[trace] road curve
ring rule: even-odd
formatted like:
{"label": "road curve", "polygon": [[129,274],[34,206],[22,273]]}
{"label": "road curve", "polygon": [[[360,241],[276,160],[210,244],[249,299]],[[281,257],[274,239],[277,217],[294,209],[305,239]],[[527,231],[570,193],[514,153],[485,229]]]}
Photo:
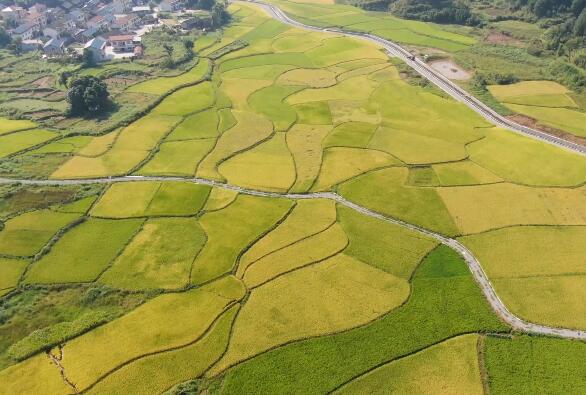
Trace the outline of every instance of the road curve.
{"label": "road curve", "polygon": [[437,72],[419,58],[413,57],[411,53],[396,43],[372,34],[344,30],[336,28],[321,28],[304,24],[291,18],[276,6],[255,0],[242,0],[245,2],[253,3],[264,9],[268,14],[284,23],[303,29],[324,32],[331,32],[359,38],[376,43],[385,48],[389,55],[399,58],[421,75],[456,100],[463,103],[493,124],[523,135],[581,154],[586,156],[586,147],[580,145],[556,136],[545,133],[519,124],[502,116],[441,74]]}
{"label": "road curve", "polygon": [[62,185],[106,184],[122,182],[159,181],[183,181],[235,191],[242,194],[264,197],[283,198],[298,200],[305,199],[327,199],[332,200],[364,215],[386,221],[406,228],[432,238],[454,250],[462,256],[467,264],[473,276],[491,307],[500,318],[515,330],[535,334],[572,339],[586,340],[586,331],[551,327],[531,323],[523,320],[511,313],[497,295],[491,283],[477,258],[462,244],[456,240],[407,222],[376,212],[352,202],[333,192],[297,193],[281,193],[250,189],[203,178],[174,177],[170,176],[122,176],[105,178],[85,179],[49,180],[36,180],[0,178],[0,184],[12,184],[17,183],[25,185]]}

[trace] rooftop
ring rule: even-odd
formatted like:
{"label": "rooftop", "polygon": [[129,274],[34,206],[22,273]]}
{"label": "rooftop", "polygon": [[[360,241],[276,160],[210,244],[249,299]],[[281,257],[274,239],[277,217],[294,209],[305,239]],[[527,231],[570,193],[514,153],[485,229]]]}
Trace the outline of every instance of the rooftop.
{"label": "rooftop", "polygon": [[109,41],[129,41],[133,40],[134,36],[132,35],[114,35],[109,37]]}
{"label": "rooftop", "polygon": [[84,46],[84,48],[89,48],[102,50],[106,45],[106,40],[99,36],[88,41]]}
{"label": "rooftop", "polygon": [[52,47],[60,47],[64,46],[65,42],[63,39],[53,38],[48,41],[47,41],[43,47],[43,48]]}
{"label": "rooftop", "polygon": [[30,30],[34,27],[34,25],[27,23],[17,26],[12,32],[15,34],[21,34]]}

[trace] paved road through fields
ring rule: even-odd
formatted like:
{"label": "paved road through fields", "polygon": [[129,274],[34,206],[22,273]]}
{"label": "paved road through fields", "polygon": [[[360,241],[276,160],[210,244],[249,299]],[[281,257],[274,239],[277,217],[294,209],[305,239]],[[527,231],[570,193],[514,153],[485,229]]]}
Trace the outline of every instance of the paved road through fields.
{"label": "paved road through fields", "polygon": [[[376,43],[385,48],[390,55],[399,58],[421,75],[456,100],[463,103],[493,124],[510,130],[580,154],[586,155],[586,147],[547,133],[521,125],[499,114],[457,85],[418,58],[396,43],[369,33],[349,31],[336,28],[322,28],[306,25],[291,18],[276,6],[255,0],[244,0],[243,2],[253,3],[261,7],[272,17],[284,23],[303,29],[315,31],[336,33],[359,38]],[[242,0],[233,0],[237,2]]]}
{"label": "paved road through fields", "polygon": [[406,228],[432,238],[456,251],[463,257],[482,292],[492,308],[498,316],[515,330],[530,333],[574,339],[586,340],[586,331],[551,327],[535,324],[522,320],[511,313],[497,295],[491,283],[477,258],[462,244],[456,240],[407,222],[376,212],[352,202],[333,192],[299,193],[281,193],[264,191],[245,188],[212,180],[200,178],[153,176],[123,176],[119,177],[113,177],[90,179],[49,180],[21,180],[0,178],[0,184],[8,184],[19,183],[25,185],[72,185],[95,184],[107,184],[121,182],[161,181],[182,181],[211,186],[235,191],[243,194],[263,197],[284,198],[297,200],[306,199],[329,199],[367,216],[386,221]]}

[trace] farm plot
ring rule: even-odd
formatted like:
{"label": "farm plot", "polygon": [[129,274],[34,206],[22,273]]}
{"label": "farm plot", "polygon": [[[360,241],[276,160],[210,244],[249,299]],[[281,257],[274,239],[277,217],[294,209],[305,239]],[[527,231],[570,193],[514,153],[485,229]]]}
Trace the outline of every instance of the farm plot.
{"label": "farm plot", "polygon": [[318,263],[335,255],[346,247],[348,242],[347,236],[339,225],[335,224],[323,231],[285,247],[249,264],[246,268],[243,274],[243,280],[249,289],[253,289],[272,280],[280,276],[312,264]]}
{"label": "farm plot", "polygon": [[188,216],[196,214],[203,206],[210,191],[209,187],[186,182],[139,182],[135,183],[118,183],[111,185],[90,212],[93,217],[120,218],[154,216]]}
{"label": "farm plot", "polygon": [[[482,333],[507,333],[511,331],[491,310],[465,264],[455,252],[422,235],[324,199],[291,199],[240,194],[234,190],[177,181],[137,181],[112,183],[97,199],[93,196],[38,211],[85,219],[51,242],[43,255],[28,258],[39,250],[0,260],[0,274],[8,276],[0,291],[14,293],[33,287],[39,291],[83,288],[135,297],[143,303],[119,311],[115,319],[63,341],[61,366],[82,393],[163,393],[182,381],[195,379],[201,390],[226,394],[328,393],[337,389],[365,392],[394,385],[406,392],[481,392],[476,343]],[[584,285],[576,281],[583,234],[551,236],[553,225],[577,225],[560,229],[581,229],[586,223],[583,159],[497,130],[460,104],[402,81],[397,69],[377,47],[334,35],[304,32],[280,25],[251,5],[231,5],[233,24],[224,30],[222,41],[203,51],[209,54],[236,40],[248,41],[247,47],[224,54],[218,50],[210,80],[171,93],[150,114],[120,130],[88,139],[49,143],[41,151],[67,151],[74,157],[52,177],[87,177],[119,174],[192,175],[245,187],[280,192],[334,191],[365,207],[447,235],[468,235],[464,241],[489,237],[509,225],[541,225],[505,228],[501,230],[543,228],[544,234],[499,236],[470,246],[484,264],[513,274],[500,277],[486,269],[507,306],[521,315],[545,297],[568,302],[557,316],[550,310],[533,310],[551,320],[581,315]],[[430,45],[467,46],[467,40],[432,25],[387,19],[343,5],[286,4],[319,23],[357,25],[374,32],[383,28],[428,37]],[[70,392],[56,388],[37,358],[42,357],[62,384],[59,369],[41,354],[0,372],[0,392]],[[3,236],[22,215],[6,220],[0,235],[0,250],[15,245]],[[30,258],[23,286],[16,283]],[[543,246],[558,243],[559,250],[543,252]],[[506,268],[513,257],[520,263]],[[22,384],[19,374],[31,376]],[[91,282],[63,286],[64,282]]]}
{"label": "farm plot", "polygon": [[202,177],[219,179],[223,178],[218,171],[219,164],[236,154],[244,151],[254,146],[258,143],[268,138],[273,132],[271,123],[264,118],[254,113],[234,111],[233,113],[237,121],[235,126],[224,132],[218,140],[214,148],[200,163],[196,174]]}
{"label": "farm plot", "polygon": [[46,392],[57,394],[67,394],[71,389],[63,380],[55,366],[45,354],[40,354],[26,360],[16,365],[0,371],[0,383],[3,383],[0,387],[0,394],[7,395],[18,393],[32,394]]}
{"label": "farm plot", "polygon": [[472,185],[487,184],[501,182],[504,180],[484,168],[471,161],[461,161],[450,163],[432,165],[432,167],[437,176],[439,181],[442,186],[449,186]]}
{"label": "farm plot", "polygon": [[585,366],[583,355],[586,351],[586,344],[581,342],[543,337],[517,336],[511,339],[491,337],[486,337],[485,357],[490,386],[490,392],[494,394],[507,394],[514,393],[518,394],[545,393],[579,393],[586,390],[586,379],[582,373]]}
{"label": "farm plot", "polygon": [[210,70],[210,64],[208,59],[202,58],[192,69],[176,77],[163,77],[157,78],[136,84],[132,86],[127,90],[130,92],[135,92],[152,94],[157,95],[161,95],[167,92],[182,86],[195,83],[202,80]]}
{"label": "farm plot", "polygon": [[[368,173],[341,184],[338,189],[343,196],[353,201],[379,212],[387,214],[412,223],[450,235],[458,234],[458,230],[450,213],[436,190],[429,188],[418,188],[404,185],[408,175],[407,168],[389,168]],[[381,184],[385,186],[384,190],[380,189]]]}
{"label": "farm plot", "polygon": [[12,218],[4,223],[4,227],[0,232],[0,254],[12,256],[32,256],[39,252],[49,241],[54,236],[62,229],[80,218],[82,214],[74,213],[70,213],[56,212],[49,209],[44,209],[25,213]]}
{"label": "farm plot", "polygon": [[[465,264],[456,254],[445,247],[440,247],[428,255],[415,274],[413,280],[413,292],[409,300],[399,308],[364,326],[340,333],[300,341],[277,348],[246,361],[228,370],[223,378],[221,394],[252,392],[260,394],[279,393],[293,390],[300,393],[323,393],[331,391],[349,380],[385,363],[432,345],[457,335],[485,329],[500,332],[506,328],[492,313],[470,275]],[[247,335],[245,345],[257,346],[271,338]],[[304,308],[290,325],[296,328],[303,322],[297,318],[311,312]],[[292,311],[297,303],[277,306],[279,310]],[[256,319],[250,323],[262,326],[270,322]],[[304,271],[318,270],[317,266],[293,273],[302,276]],[[313,303],[330,303],[319,295]],[[271,300],[281,295],[272,293],[268,299],[268,306],[272,305]],[[373,298],[365,303],[372,303],[380,299]],[[234,327],[237,332],[239,324],[237,319]],[[227,355],[232,355],[229,347]],[[341,360],[345,363],[332,362]],[[243,317],[244,308],[239,319]]]}
{"label": "farm plot", "polygon": [[505,103],[545,107],[577,107],[576,103],[568,96],[569,90],[563,86],[555,82],[549,81],[523,81],[518,83],[507,85],[497,85],[489,86],[488,88],[492,95],[500,101]]}
{"label": "farm plot", "polygon": [[468,150],[471,160],[506,180],[522,184],[540,186],[572,186],[584,184],[586,180],[586,159],[582,156],[533,140],[496,128],[490,131],[485,138],[469,145]]}
{"label": "farm plot", "polygon": [[319,173],[322,161],[323,153],[321,146],[322,141],[331,129],[331,126],[325,125],[312,125],[296,124],[287,134],[287,145],[294,159],[296,175],[296,181],[290,189],[295,192],[304,192],[310,189]]}
{"label": "farm plot", "polygon": [[33,129],[0,135],[0,158],[5,157],[10,155],[27,149],[43,143],[58,136],[58,133],[52,131],[39,129]]}
{"label": "farm plot", "polygon": [[1,296],[11,291],[18,283],[20,277],[26,268],[29,262],[23,259],[18,259],[0,258],[0,296]]}
{"label": "farm plot", "polygon": [[[234,202],[222,210],[206,213],[201,217],[200,222],[207,236],[208,241],[194,262],[191,277],[192,283],[198,284],[204,283],[232,270],[239,256],[246,248],[274,226],[287,212],[292,206],[293,202],[283,199],[277,199],[261,198],[239,195]],[[253,216],[249,216],[251,212],[257,213]]]}
{"label": "farm plot", "polygon": [[76,156],[70,159],[52,174],[50,178],[82,178],[124,174],[130,171],[148,157],[150,151],[154,149],[157,144],[182,118],[177,117],[154,115],[149,114],[121,130],[117,136],[108,137],[94,144],[90,150],[89,145]]}
{"label": "farm plot", "polygon": [[92,218],[68,231],[60,238],[46,255],[32,265],[25,278],[25,283],[53,283],[90,282],[95,280],[107,267],[116,256],[124,247],[139,228],[143,221],[139,219],[125,220],[109,220]]}
{"label": "farm plot", "polygon": [[335,204],[328,200],[302,200],[297,202],[294,208],[280,224],[273,230],[254,244],[242,255],[237,272],[237,276],[241,277],[248,265],[268,256],[273,252],[277,251],[292,245],[301,240],[326,230],[329,227],[336,221],[336,213]]}
{"label": "farm plot", "polygon": [[[71,378],[80,389],[85,389],[98,380],[121,367],[125,363],[153,353],[191,344],[204,334],[221,313],[244,296],[244,290],[239,281],[232,277],[228,277],[197,289],[177,294],[165,294],[155,298],[122,317],[70,341],[65,344],[64,351],[67,356],[62,362]],[[102,350],[109,350],[109,352],[99,352]],[[198,310],[192,307],[199,306]]]}
{"label": "farm plot", "polygon": [[105,272],[100,278],[100,281],[113,287],[127,289],[180,288],[189,284],[190,272],[193,260],[204,244],[206,239],[205,233],[195,218],[159,218],[148,220],[142,227],[140,231],[127,246],[122,253]]}
{"label": "farm plot", "polygon": [[201,338],[194,343],[181,348],[159,353],[145,357],[122,367],[105,378],[88,391],[89,394],[115,394],[121,391],[127,394],[161,393],[176,384],[199,376],[205,372],[212,364],[220,358],[228,343],[232,323],[239,308],[234,306],[221,315]]}
{"label": "farm plot", "polygon": [[391,362],[368,373],[352,381],[333,393],[346,395],[355,394],[386,394],[390,388],[394,392],[401,393],[434,394],[442,393],[483,394],[483,389],[478,361],[477,349],[478,335],[464,335],[446,341],[400,360]]}
{"label": "farm plot", "polygon": [[561,188],[539,188],[522,186],[508,183],[495,184],[461,187],[444,187],[436,189],[443,202],[460,230],[461,234],[471,234],[504,227],[518,225],[586,225],[586,188],[567,189]]}
{"label": "farm plot", "polygon": [[[224,162],[218,167],[218,171],[229,183],[240,185],[254,189],[261,189],[275,191],[287,191],[295,181],[296,177],[294,162],[286,142],[284,133],[276,133],[271,139],[254,147],[240,154],[235,155]],[[242,169],[248,169],[245,173]]]}
{"label": "farm plot", "polygon": [[349,239],[349,243],[343,253],[400,278],[408,280],[419,263],[437,244],[435,241],[393,224],[373,218],[361,215],[352,210],[339,205],[337,209],[340,222]]}
{"label": "farm plot", "polygon": [[15,120],[3,118],[0,118],[0,135],[2,135],[10,133],[33,128],[36,126],[36,123],[28,120]]}
{"label": "farm plot", "polygon": [[384,36],[402,43],[436,48],[448,51],[456,51],[464,49],[476,42],[473,38],[443,30],[441,26],[417,21],[404,20],[385,14],[371,13],[351,6],[338,4],[302,4],[291,1],[278,1],[277,3],[283,10],[299,20],[311,25],[326,27],[343,27],[349,30],[370,32]]}
{"label": "farm plot", "polygon": [[570,91],[563,86],[551,81],[524,81],[515,84],[500,86],[492,86],[488,87],[493,96],[512,110],[518,113],[529,116],[544,124],[586,138],[586,114],[580,111],[577,104],[569,95]]}
{"label": "farm plot", "polygon": [[196,168],[203,159],[214,147],[216,140],[213,138],[207,139],[172,141],[164,142],[160,145],[159,149],[150,160],[135,173],[145,175],[165,175],[192,176],[196,173]]}
{"label": "farm plot", "polygon": [[289,341],[338,331],[369,322],[400,304],[409,295],[409,286],[407,282],[369,266],[342,254],[318,264],[290,273],[254,290],[242,310],[235,324],[234,331],[227,353],[212,370],[212,374],[222,370],[238,361]]}
{"label": "farm plot", "polygon": [[202,82],[200,84],[182,89],[166,97],[158,106],[151,112],[156,115],[179,116],[185,116],[205,109],[211,106],[214,101],[214,90],[210,82]]}
{"label": "farm plot", "polygon": [[584,265],[582,240],[586,239],[586,226],[524,226],[505,228],[462,238],[462,242],[468,246],[479,259],[503,301],[516,314],[530,321],[555,326],[578,328],[586,328],[586,311],[583,304],[586,269]]}

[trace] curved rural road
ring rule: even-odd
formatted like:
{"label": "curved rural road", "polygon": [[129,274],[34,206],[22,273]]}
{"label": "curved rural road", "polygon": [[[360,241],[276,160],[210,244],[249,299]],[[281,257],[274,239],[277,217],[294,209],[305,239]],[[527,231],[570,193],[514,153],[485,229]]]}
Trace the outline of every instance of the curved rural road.
{"label": "curved rural road", "polygon": [[[419,58],[413,57],[411,53],[396,43],[369,33],[356,32],[332,28],[321,28],[304,24],[291,18],[276,6],[255,0],[244,0],[244,2],[254,3],[262,8],[272,17],[284,23],[303,29],[324,32],[331,32],[364,39],[380,45],[386,49],[389,55],[399,58],[421,75],[456,100],[463,103],[493,124],[510,130],[586,156],[586,147],[558,137],[516,123],[500,115],[460,87],[433,69]],[[233,0],[237,2],[241,0]]]}
{"label": "curved rural road", "polygon": [[458,252],[465,260],[472,274],[493,310],[507,323],[515,330],[530,333],[574,339],[586,340],[586,331],[550,327],[527,322],[517,317],[511,313],[497,295],[491,283],[477,258],[462,244],[456,240],[407,222],[392,217],[386,216],[352,202],[333,192],[297,193],[286,193],[270,192],[245,188],[212,180],[201,178],[154,176],[121,176],[104,178],[86,179],[52,180],[33,180],[0,178],[0,184],[10,184],[19,183],[25,185],[66,185],[105,184],[121,182],[158,181],[181,181],[216,187],[235,191],[242,194],[264,197],[283,198],[298,200],[303,199],[327,199],[332,200],[362,214],[398,225],[432,238]]}

